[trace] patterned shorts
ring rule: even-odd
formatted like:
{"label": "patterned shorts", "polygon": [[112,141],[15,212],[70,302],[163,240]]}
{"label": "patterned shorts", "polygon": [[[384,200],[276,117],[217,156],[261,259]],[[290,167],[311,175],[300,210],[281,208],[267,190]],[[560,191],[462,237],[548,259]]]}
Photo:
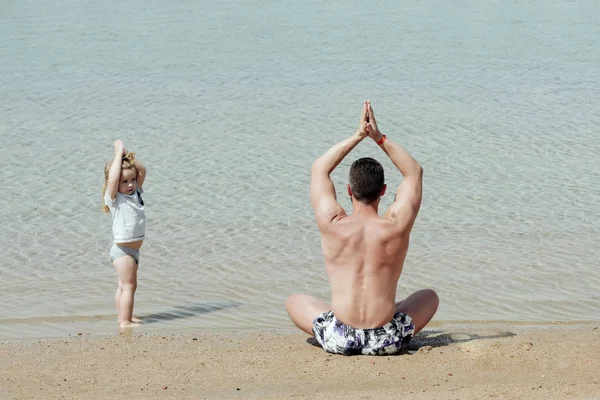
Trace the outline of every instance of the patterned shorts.
{"label": "patterned shorts", "polygon": [[332,311],[328,311],[318,316],[313,322],[313,332],[316,339],[326,352],[345,355],[388,355],[401,352],[410,341],[414,333],[414,327],[410,316],[399,312],[395,314],[390,322],[379,328],[365,329],[355,329],[337,320]]}

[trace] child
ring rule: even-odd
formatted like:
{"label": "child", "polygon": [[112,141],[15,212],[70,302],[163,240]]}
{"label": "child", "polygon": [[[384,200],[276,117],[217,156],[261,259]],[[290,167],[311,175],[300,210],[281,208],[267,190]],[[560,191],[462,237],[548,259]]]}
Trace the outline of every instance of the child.
{"label": "child", "polygon": [[105,180],[103,190],[104,205],[102,209],[104,213],[111,213],[113,221],[112,227],[114,242],[110,250],[111,261],[117,272],[119,281],[115,299],[118,315],[118,323],[121,328],[139,326],[140,320],[133,317],[134,295],[137,285],[137,274],[139,258],[139,251],[144,241],[146,220],[143,200],[141,196],[143,192],[142,186],[146,176],[146,169],[134,156],[133,152],[127,152],[121,140],[115,140],[114,145],[114,160],[105,165]]}

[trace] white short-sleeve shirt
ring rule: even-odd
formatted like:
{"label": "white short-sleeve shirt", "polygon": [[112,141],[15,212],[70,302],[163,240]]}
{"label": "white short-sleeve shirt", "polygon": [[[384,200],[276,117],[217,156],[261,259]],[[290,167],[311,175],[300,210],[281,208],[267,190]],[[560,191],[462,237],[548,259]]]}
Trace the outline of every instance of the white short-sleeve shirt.
{"label": "white short-sleeve shirt", "polygon": [[125,243],[143,240],[145,237],[146,219],[143,201],[141,195],[143,192],[143,188],[137,188],[133,195],[128,195],[117,192],[115,200],[111,199],[107,190],[104,201],[109,208],[112,216],[113,222],[112,230],[115,243]]}

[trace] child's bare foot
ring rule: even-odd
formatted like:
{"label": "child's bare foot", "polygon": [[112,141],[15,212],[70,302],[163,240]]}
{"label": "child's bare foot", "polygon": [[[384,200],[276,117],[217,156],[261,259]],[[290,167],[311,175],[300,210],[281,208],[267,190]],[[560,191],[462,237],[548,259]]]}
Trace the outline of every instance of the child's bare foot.
{"label": "child's bare foot", "polygon": [[119,322],[119,327],[122,329],[127,328],[131,328],[138,327],[141,325],[140,323],[136,323],[132,321],[122,321],[124,322]]}
{"label": "child's bare foot", "polygon": [[142,320],[138,318],[134,317],[132,317],[131,320],[131,322],[136,323],[142,323]]}

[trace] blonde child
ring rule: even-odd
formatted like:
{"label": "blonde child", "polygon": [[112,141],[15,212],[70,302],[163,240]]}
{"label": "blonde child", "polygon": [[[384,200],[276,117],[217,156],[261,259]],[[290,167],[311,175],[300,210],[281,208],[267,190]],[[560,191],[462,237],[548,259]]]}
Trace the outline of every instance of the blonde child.
{"label": "blonde child", "polygon": [[134,297],[137,286],[137,277],[140,249],[144,241],[146,220],[143,200],[141,196],[143,192],[142,186],[146,176],[146,169],[135,157],[133,153],[126,150],[121,140],[115,140],[114,145],[114,159],[105,165],[105,180],[102,193],[104,200],[103,213],[111,213],[113,222],[112,228],[113,236],[113,244],[110,250],[111,261],[117,272],[119,282],[115,297],[115,301],[118,314],[118,323],[121,328],[138,326],[140,321],[133,317]]}

